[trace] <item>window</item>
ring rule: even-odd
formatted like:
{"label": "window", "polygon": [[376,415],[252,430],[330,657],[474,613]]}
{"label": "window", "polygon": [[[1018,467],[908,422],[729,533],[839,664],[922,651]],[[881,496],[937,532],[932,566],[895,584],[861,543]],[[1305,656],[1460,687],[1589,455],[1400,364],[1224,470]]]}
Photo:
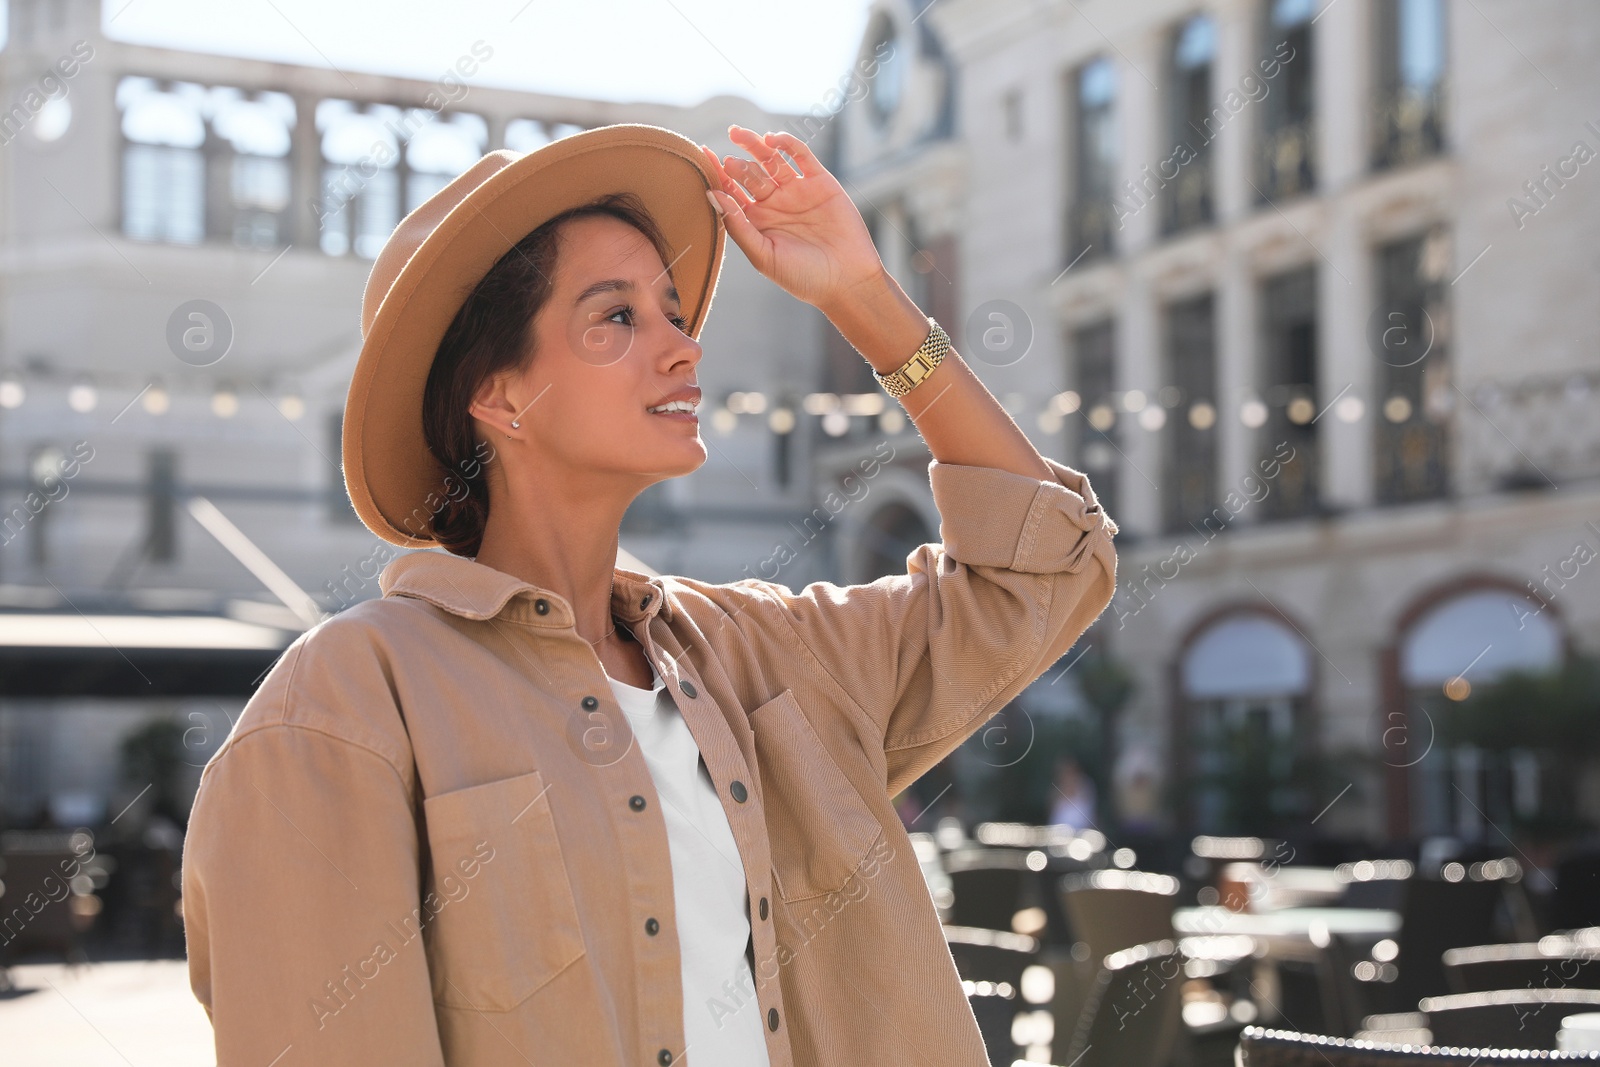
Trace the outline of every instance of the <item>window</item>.
{"label": "window", "polygon": [[[880,13],[874,31],[869,37],[873,41],[872,56],[878,66],[869,86],[870,113],[875,123],[881,126],[886,125],[900,104],[903,94],[907,72],[907,59],[895,32],[893,19]],[[867,57],[863,56],[863,62],[867,62]]]}
{"label": "window", "polygon": [[[1425,739],[1453,724],[1461,700],[1517,670],[1534,675],[1561,667],[1565,637],[1552,614],[1520,592],[1496,588],[1479,588],[1452,596],[1423,614],[1405,635],[1399,650],[1399,683],[1411,735]],[[1561,768],[1522,745],[1537,741],[1518,730],[1514,744],[1495,750],[1446,735],[1428,759],[1417,755],[1409,770],[1414,801],[1413,832],[1420,834],[1454,834],[1470,842],[1497,838],[1496,826],[1510,826],[1540,814],[1538,779],[1544,775],[1560,778]],[[1517,803],[1517,794],[1532,792],[1531,802]],[[1517,788],[1517,778],[1531,779],[1531,788]]]}
{"label": "window", "polygon": [[485,120],[477,114],[457,113],[446,118],[434,116],[415,129],[406,145],[406,163],[409,169],[405,212],[409,213],[452,180],[470,168],[486,151],[488,130]]}
{"label": "window", "polygon": [[[429,109],[329,98],[318,102],[315,121],[320,137],[322,172],[319,201],[320,245],[325,254],[374,258],[401,218],[481,158],[487,141],[487,124],[481,116],[464,112],[442,117]],[[556,139],[555,127],[546,133],[519,119],[513,127],[517,141],[536,147],[541,136]]]}
{"label": "window", "polygon": [[1377,75],[1373,113],[1373,167],[1378,168],[1405,165],[1438,154],[1443,148],[1445,78],[1445,17],[1443,0],[1379,0],[1375,13]]}
{"label": "window", "polygon": [[524,118],[516,118],[506,124],[504,135],[504,147],[519,153],[529,152],[582,130],[586,127],[572,123]]}
{"label": "window", "polygon": [[292,179],[291,148],[296,116],[295,101],[285,93],[266,91],[247,98],[241,90],[218,86],[209,92],[214,138],[209,151],[211,177],[217,183],[208,196],[209,233],[244,248],[272,248],[288,242]]}
{"label": "window", "polygon": [[1177,407],[1183,416],[1166,420],[1164,427],[1163,511],[1165,528],[1173,533],[1204,529],[1207,521],[1216,526],[1216,434],[1214,300],[1209,293],[1169,305],[1166,314],[1165,380],[1177,390]]}
{"label": "window", "polygon": [[1450,414],[1454,406],[1448,349],[1449,321],[1444,276],[1449,258],[1448,235],[1438,228],[1431,233],[1384,246],[1377,253],[1378,313],[1373,317],[1369,341],[1379,361],[1376,386],[1382,405],[1375,420],[1374,463],[1376,480],[1375,495],[1380,503],[1396,503],[1445,496],[1449,490]]}
{"label": "window", "polygon": [[1073,78],[1075,168],[1073,178],[1072,201],[1068,212],[1067,263],[1082,257],[1107,254],[1113,250],[1113,224],[1117,222],[1112,198],[1117,159],[1115,116],[1116,80],[1115,68],[1106,57],[1097,57],[1079,69]]}
{"label": "window", "polygon": [[1076,330],[1073,335],[1071,347],[1075,360],[1075,380],[1083,417],[1077,420],[1076,454],[1106,512],[1114,515],[1117,509],[1119,448],[1116,435],[1115,372],[1115,330],[1113,322],[1108,320]]}
{"label": "window", "polygon": [[164,89],[152,78],[128,76],[119,81],[115,99],[121,115],[122,149],[122,230],[126,236],[140,240],[198,245],[205,235],[205,197],[206,89],[196,83],[176,82]]}
{"label": "window", "polygon": [[117,105],[121,113],[123,190],[122,229],[131,238],[194,245],[210,236],[247,248],[273,248],[286,242],[292,199],[292,133],[296,120],[296,106],[289,95],[271,90],[249,93],[231,86],[208,87],[186,81],[164,85],[148,77],[126,76],[117,85]]}
{"label": "window", "polygon": [[1263,37],[1262,63],[1275,62],[1280,65],[1280,74],[1261,99],[1261,124],[1258,138],[1255,183],[1262,202],[1305,194],[1315,188],[1315,138],[1313,100],[1314,62],[1312,24],[1315,0],[1268,0]]}
{"label": "window", "polygon": [[1258,472],[1278,471],[1268,482],[1268,492],[1261,502],[1264,517],[1285,518],[1312,513],[1317,507],[1319,458],[1315,420],[1319,409],[1317,398],[1317,334],[1314,268],[1307,268],[1268,279],[1262,286],[1262,354],[1261,377],[1265,421],[1257,436]]}
{"label": "window", "polygon": [[1312,656],[1304,640],[1279,618],[1254,611],[1234,613],[1206,627],[1189,645],[1181,659],[1180,682],[1187,709],[1185,743],[1180,749],[1189,802],[1185,807],[1193,829],[1208,833],[1280,835],[1313,814],[1315,732],[1311,724]]}
{"label": "window", "polygon": [[1163,231],[1171,234],[1212,220],[1212,181],[1211,154],[1208,150],[1211,138],[1210,84],[1216,44],[1215,22],[1205,14],[1190,17],[1174,34],[1169,65],[1169,129],[1170,153],[1159,166],[1159,176],[1164,185]]}

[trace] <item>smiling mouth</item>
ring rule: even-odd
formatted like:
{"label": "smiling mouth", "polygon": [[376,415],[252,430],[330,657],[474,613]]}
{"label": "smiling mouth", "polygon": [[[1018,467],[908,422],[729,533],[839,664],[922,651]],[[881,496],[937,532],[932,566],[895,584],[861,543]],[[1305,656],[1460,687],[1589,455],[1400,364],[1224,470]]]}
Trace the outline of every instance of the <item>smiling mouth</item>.
{"label": "smiling mouth", "polygon": [[694,403],[686,401],[675,401],[667,404],[647,409],[650,414],[690,421],[698,421]]}

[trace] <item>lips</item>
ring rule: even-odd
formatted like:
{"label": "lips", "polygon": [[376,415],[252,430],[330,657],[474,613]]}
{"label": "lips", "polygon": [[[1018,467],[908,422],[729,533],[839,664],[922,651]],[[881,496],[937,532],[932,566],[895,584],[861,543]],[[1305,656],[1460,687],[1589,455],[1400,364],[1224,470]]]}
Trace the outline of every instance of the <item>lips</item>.
{"label": "lips", "polygon": [[647,412],[665,417],[697,421],[696,409],[701,399],[701,390],[693,386],[689,386],[668,395],[647,407]]}

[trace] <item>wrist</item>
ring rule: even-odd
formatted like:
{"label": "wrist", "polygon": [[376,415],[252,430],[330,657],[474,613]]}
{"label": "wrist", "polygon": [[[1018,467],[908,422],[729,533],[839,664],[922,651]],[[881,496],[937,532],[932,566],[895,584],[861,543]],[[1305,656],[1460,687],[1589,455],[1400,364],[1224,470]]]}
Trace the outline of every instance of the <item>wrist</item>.
{"label": "wrist", "polygon": [[887,271],[881,268],[877,274],[851,287],[837,300],[819,308],[841,334],[875,370],[883,374],[895,370],[918,349],[929,333],[928,318]]}

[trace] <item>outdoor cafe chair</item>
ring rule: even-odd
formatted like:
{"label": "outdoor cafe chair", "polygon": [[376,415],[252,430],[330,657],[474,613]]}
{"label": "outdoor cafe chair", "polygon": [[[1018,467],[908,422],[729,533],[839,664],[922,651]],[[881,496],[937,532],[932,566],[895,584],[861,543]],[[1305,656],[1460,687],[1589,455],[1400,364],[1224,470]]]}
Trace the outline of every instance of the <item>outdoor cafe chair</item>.
{"label": "outdoor cafe chair", "polygon": [[1525,1064],[1532,1060],[1593,1064],[1600,1063],[1600,1052],[1562,1052],[1484,1047],[1466,1048],[1437,1045],[1391,1044],[1255,1027],[1243,1030],[1235,1056],[1236,1067],[1467,1067],[1514,1063]]}
{"label": "outdoor cafe chair", "polygon": [[1182,1027],[1184,962],[1173,940],[1167,939],[1111,953],[1105,958],[1062,1057],[1053,1051],[1054,1058],[1079,1067],[1163,1067],[1171,1056]]}
{"label": "outdoor cafe chair", "polygon": [[1024,970],[1039,962],[1039,941],[1030,936],[982,928],[945,925],[942,930],[976,1018],[991,1062],[1010,1063],[1020,1055],[1020,1049],[1013,1040],[1013,1021],[1018,1012],[1032,1010],[1022,997]]}
{"label": "outdoor cafe chair", "polygon": [[1564,1016],[1600,1011],[1600,991],[1564,988],[1521,988],[1424,998],[1417,1007],[1427,1018],[1434,1042],[1447,1045],[1484,1046],[1518,1049],[1553,1049]]}
{"label": "outdoor cafe chair", "polygon": [[1077,937],[1087,948],[1087,958],[1097,961],[1118,950],[1175,937],[1172,921],[1179,885],[1172,876],[1138,871],[1107,869],[1062,876],[1058,884],[1064,910]]}
{"label": "outdoor cafe chair", "polygon": [[1443,964],[1450,992],[1467,993],[1509,989],[1570,988],[1600,990],[1600,956],[1594,950],[1575,949],[1567,939],[1552,936],[1539,942],[1485,945],[1449,949],[1443,955]]}
{"label": "outdoor cafe chair", "polygon": [[1015,849],[984,848],[962,850],[946,854],[943,861],[953,897],[946,921],[951,925],[1013,932],[1013,920],[1024,905],[1028,884],[1034,873],[1027,865],[1027,853]]}

